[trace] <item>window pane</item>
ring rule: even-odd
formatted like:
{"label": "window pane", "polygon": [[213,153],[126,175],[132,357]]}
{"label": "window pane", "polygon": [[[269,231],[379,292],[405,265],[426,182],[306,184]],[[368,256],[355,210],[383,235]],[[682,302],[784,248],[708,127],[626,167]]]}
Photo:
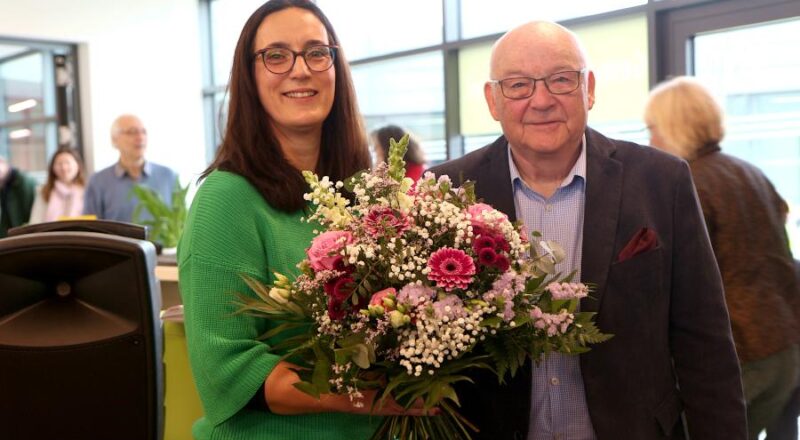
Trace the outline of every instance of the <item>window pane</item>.
{"label": "window pane", "polygon": [[0,126],[0,154],[6,157],[13,166],[30,173],[40,179],[44,179],[50,153],[57,149],[57,136],[53,84],[51,78],[45,77],[45,70],[52,69],[52,64],[48,62],[53,53],[46,51],[32,51],[29,47],[18,46],[15,54],[11,46],[2,46],[7,50],[5,61],[0,62]]}
{"label": "window pane", "polygon": [[57,149],[57,126],[55,122],[35,123],[22,125],[12,128],[0,128],[0,132],[8,151],[0,151],[0,154],[6,154],[12,166],[27,172],[42,182],[46,179],[46,172],[49,159],[49,154]]}
{"label": "window pane", "polygon": [[390,123],[406,128],[417,136],[425,153],[429,164],[444,160],[446,156],[444,133],[444,96],[442,55],[439,51],[415,56],[361,65],[353,67],[353,76],[358,95],[360,108],[365,117],[369,131]]}
{"label": "window pane", "polygon": [[432,0],[349,0],[345,2],[341,0],[317,0],[317,4],[330,20],[350,61],[363,58],[393,52],[440,44],[443,36],[442,2]]}
{"label": "window pane", "polygon": [[795,256],[800,254],[800,58],[786,55],[795,53],[800,42],[800,19],[785,21],[699,35],[695,39],[695,74],[720,100],[726,113],[726,136],[722,144],[723,151],[741,158],[758,166],[768,177],[781,195],[791,205],[787,227]]}
{"label": "window pane", "polygon": [[265,2],[262,0],[212,0],[210,4],[210,12],[211,26],[210,35],[212,55],[212,85],[227,85],[233,60],[233,53],[241,31],[249,16]]}
{"label": "window pane", "polygon": [[529,0],[494,0],[490,2],[479,0],[462,0],[461,7],[461,14],[462,33],[464,38],[471,38],[496,33],[504,32],[520,24],[535,20],[546,20],[557,21],[602,13],[639,5],[646,4],[648,0],[599,0],[595,1],[575,0],[564,0],[556,2],[536,2]]}
{"label": "window pane", "polygon": [[[641,114],[648,96],[648,72],[647,23],[645,14],[638,14],[633,16],[618,18],[572,28],[584,44],[589,57],[589,67],[595,72],[596,82],[595,94],[596,100],[594,108],[589,112],[589,125],[609,136],[644,143],[648,141],[647,134],[641,121]],[[465,137],[465,151],[469,152],[494,139],[501,131],[499,124],[493,120],[488,110],[483,93],[483,85],[489,77],[489,62],[492,44],[482,44],[463,49],[459,56],[461,106],[460,111],[462,133]]]}

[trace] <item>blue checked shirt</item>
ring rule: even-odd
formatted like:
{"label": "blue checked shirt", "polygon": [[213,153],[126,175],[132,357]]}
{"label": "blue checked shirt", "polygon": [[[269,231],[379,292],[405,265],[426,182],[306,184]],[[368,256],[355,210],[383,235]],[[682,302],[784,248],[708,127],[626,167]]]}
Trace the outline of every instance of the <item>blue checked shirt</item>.
{"label": "blue checked shirt", "polygon": [[[100,219],[128,222],[132,222],[132,215],[139,199],[133,195],[132,189],[135,184],[146,186],[156,191],[169,207],[172,203],[172,193],[174,189],[177,176],[175,172],[169,168],[155,163],[145,161],[142,174],[137,182],[133,180],[119,163],[106,168],[92,175],[87,186],[84,198],[84,214],[94,214]],[[153,218],[147,210],[143,209],[141,213],[141,220],[148,220]]]}
{"label": "blue checked shirt", "polygon": [[[557,271],[566,274],[576,269],[575,281],[580,280],[580,268],[582,253],[586,168],[586,143],[584,135],[581,154],[570,172],[553,195],[547,199],[530,188],[522,179],[514,163],[509,149],[509,164],[517,215],[523,222],[528,232],[539,231],[543,236],[537,240],[552,240],[560,244],[565,250],[566,258],[556,266]],[[550,353],[538,367],[534,366],[533,373],[530,422],[527,440],[596,440],[588,411],[578,357]]]}

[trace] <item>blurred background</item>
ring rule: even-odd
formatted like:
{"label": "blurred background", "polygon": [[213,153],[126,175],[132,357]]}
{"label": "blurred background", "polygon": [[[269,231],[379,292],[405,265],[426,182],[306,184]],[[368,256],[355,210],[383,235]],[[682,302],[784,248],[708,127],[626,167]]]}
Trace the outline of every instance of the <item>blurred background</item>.
{"label": "blurred background", "polygon": [[[369,130],[390,122],[406,127],[419,137],[430,165],[465,154],[492,141],[501,131],[488,113],[482,93],[491,45],[503,32],[520,23],[536,19],[556,20],[575,31],[586,45],[597,80],[597,102],[590,114],[590,125],[610,136],[647,144],[649,137],[641,117],[650,87],[672,75],[695,75],[710,87],[723,104],[728,117],[724,151],[754,163],[765,172],[792,208],[787,224],[795,255],[800,254],[800,37],[800,0],[569,0],[551,1],[513,0],[320,0],[316,2],[332,21],[353,70],[360,106]],[[234,45],[245,19],[263,2],[248,0],[0,0],[0,154],[8,157],[11,164],[43,180],[48,159],[60,144],[80,148],[91,172],[115,163],[118,155],[110,144],[110,123],[122,112],[141,116],[149,131],[148,159],[176,168],[184,182],[194,181],[213,156],[225,119],[226,90]]]}

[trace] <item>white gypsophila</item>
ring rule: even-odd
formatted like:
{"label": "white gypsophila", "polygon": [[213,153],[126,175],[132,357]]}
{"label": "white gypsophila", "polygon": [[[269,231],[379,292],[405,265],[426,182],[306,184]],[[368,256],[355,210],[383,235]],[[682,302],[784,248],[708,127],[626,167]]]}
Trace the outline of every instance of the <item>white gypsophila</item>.
{"label": "white gypsophila", "polygon": [[418,312],[416,321],[411,328],[405,329],[401,334],[399,346],[400,365],[405,367],[408,375],[421,376],[424,371],[429,374],[439,368],[445,361],[455,359],[470,349],[485,329],[480,324],[485,312],[485,308],[476,308],[468,312],[466,316],[451,320],[446,317],[438,317],[430,311],[423,311],[431,306],[427,302],[417,307]]}
{"label": "white gypsophila", "polygon": [[318,333],[321,335],[325,335],[336,336],[341,334],[343,330],[343,327],[341,323],[331,320],[326,310],[313,312],[313,318],[318,326]]}

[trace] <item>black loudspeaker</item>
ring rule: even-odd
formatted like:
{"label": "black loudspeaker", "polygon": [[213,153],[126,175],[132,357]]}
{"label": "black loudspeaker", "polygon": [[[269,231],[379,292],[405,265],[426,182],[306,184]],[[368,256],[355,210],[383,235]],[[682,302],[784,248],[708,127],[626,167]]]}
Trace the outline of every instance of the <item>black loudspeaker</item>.
{"label": "black loudspeaker", "polygon": [[161,440],[163,433],[164,408],[163,346],[160,318],[160,289],[154,274],[156,258],[154,246],[147,241],[93,232],[41,232],[0,239],[0,439],[70,439]]}
{"label": "black loudspeaker", "polygon": [[8,229],[8,237],[40,232],[68,231],[89,232],[97,232],[122,236],[144,240],[147,240],[147,227],[136,224],[107,220],[66,220],[59,221],[31,224]]}

